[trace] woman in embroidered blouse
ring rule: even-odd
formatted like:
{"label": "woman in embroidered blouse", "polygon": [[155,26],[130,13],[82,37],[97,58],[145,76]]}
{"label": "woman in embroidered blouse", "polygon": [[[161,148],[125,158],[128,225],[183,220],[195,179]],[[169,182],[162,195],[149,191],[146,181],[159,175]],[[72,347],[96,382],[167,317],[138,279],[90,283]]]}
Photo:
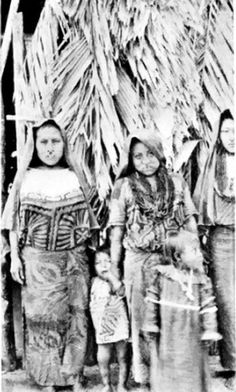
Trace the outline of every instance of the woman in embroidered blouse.
{"label": "woman in embroidered blouse", "polygon": [[234,183],[235,169],[234,146],[234,122],[232,114],[228,109],[221,113],[219,122],[213,131],[213,135],[211,149],[202,174],[198,181],[194,194],[194,199],[199,210],[199,225],[206,229],[208,240],[206,244],[206,248],[209,252],[210,266],[210,271],[215,291],[218,308],[218,315],[219,331],[223,337],[219,345],[221,362],[223,367],[228,371],[226,384],[230,387],[235,383],[236,348],[235,341],[235,230],[235,194]]}
{"label": "woman in embroidered blouse", "polygon": [[165,263],[164,246],[167,237],[178,233],[182,227],[197,234],[197,228],[194,216],[196,211],[191,199],[188,188],[182,177],[177,174],[169,174],[166,168],[164,155],[161,140],[157,134],[146,130],[131,135],[128,139],[120,171],[114,187],[111,203],[109,223],[111,230],[111,256],[113,273],[120,275],[122,266],[121,262],[123,247],[125,251],[124,264],[124,280],[126,287],[127,300],[130,314],[132,346],[133,350],[133,372],[135,381],[142,384],[149,380],[147,364],[149,355],[145,340],[142,335],[142,327],[145,305],[144,298],[146,285],[145,281],[152,266]]}
{"label": "woman in embroidered blouse", "polygon": [[86,254],[86,250],[93,229],[96,229],[96,221],[90,208],[82,188],[80,179],[77,175],[76,166],[72,171],[72,162],[68,162],[66,145],[60,127],[52,120],[48,120],[30,132],[27,140],[23,162],[17,173],[3,217],[3,226],[10,231],[11,259],[11,272],[13,279],[22,284],[22,294],[26,325],[25,350],[26,370],[29,376],[48,391],[54,391],[56,386],[74,385],[74,392],[79,391],[81,387],[79,377],[83,369],[87,342],[87,320],[89,279],[88,260]]}

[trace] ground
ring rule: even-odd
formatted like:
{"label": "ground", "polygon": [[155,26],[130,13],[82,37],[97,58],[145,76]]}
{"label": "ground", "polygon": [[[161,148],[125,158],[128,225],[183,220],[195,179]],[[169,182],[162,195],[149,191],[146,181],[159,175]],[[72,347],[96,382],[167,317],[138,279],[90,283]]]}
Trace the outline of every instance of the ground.
{"label": "ground", "polygon": [[[2,375],[2,392],[39,392],[41,388],[34,385],[30,382],[26,380],[25,372],[21,369],[3,374]],[[211,373],[212,375],[212,392],[228,392],[232,391],[224,386],[225,381],[222,377],[222,369],[220,365],[218,356],[209,356]],[[85,376],[87,377],[88,381],[84,391],[89,392],[100,392],[102,388],[101,381],[97,365],[90,367],[85,367]],[[114,387],[114,392],[115,392],[116,388],[115,387],[117,379],[117,365],[112,365],[112,371],[113,375],[112,380]],[[141,390],[134,386],[134,382],[130,379],[128,384],[129,392],[134,392]],[[59,392],[68,392],[71,390],[62,388]],[[142,389],[142,392],[148,392],[148,389]]]}

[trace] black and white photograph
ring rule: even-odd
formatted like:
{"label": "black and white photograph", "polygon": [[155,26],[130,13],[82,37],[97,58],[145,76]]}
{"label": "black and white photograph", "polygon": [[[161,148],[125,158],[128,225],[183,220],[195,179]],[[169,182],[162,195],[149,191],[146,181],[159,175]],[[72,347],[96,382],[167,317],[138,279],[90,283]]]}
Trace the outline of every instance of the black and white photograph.
{"label": "black and white photograph", "polygon": [[234,32],[234,12],[232,0],[1,0],[1,11],[1,303],[1,392],[236,392],[235,291],[235,231]]}

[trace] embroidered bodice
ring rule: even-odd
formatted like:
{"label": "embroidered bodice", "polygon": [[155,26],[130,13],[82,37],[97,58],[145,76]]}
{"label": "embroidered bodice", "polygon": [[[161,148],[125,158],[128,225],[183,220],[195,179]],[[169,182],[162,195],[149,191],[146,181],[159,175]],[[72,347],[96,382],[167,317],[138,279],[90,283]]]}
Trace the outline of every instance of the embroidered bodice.
{"label": "embroidered bodice", "polygon": [[174,193],[173,207],[170,213],[160,218],[158,202],[156,206],[157,210],[157,214],[153,213],[150,216],[142,212],[139,205],[135,202],[135,198],[130,185],[128,176],[117,181],[113,193],[110,210],[109,226],[125,226],[124,248],[129,249],[138,249],[143,251],[154,252],[158,250],[162,250],[162,246],[166,236],[170,235],[177,234],[180,227],[183,227],[185,222],[191,215],[196,214],[196,210],[192,202],[187,185],[179,175],[173,175]]}
{"label": "embroidered bodice", "polygon": [[21,247],[25,245],[48,250],[58,250],[71,249],[85,242],[90,235],[89,214],[86,202],[78,180],[74,172],[67,169],[30,169],[27,172],[23,181],[20,192],[20,208],[19,231],[19,243]]}

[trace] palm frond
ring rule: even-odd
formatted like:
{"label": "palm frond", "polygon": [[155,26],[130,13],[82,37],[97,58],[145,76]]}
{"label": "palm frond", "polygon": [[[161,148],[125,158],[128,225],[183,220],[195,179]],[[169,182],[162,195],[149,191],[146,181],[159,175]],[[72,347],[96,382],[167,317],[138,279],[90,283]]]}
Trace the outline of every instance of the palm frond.
{"label": "palm frond", "polygon": [[21,93],[25,118],[54,117],[65,131],[70,146],[77,146],[77,158],[89,186],[95,185],[101,201],[106,198],[112,186],[112,178],[116,172],[125,137],[129,133],[139,129],[152,128],[159,131],[170,156],[174,154],[172,147],[174,135],[181,140],[188,135],[188,127],[193,125],[204,139],[209,137],[199,109],[204,107],[208,118],[210,104],[220,110],[224,106],[232,104],[233,85],[232,80],[232,16],[231,1],[215,0],[132,0],[116,1],[112,0],[47,0],[31,42],[27,48]]}
{"label": "palm frond", "polygon": [[174,171],[177,172],[181,169],[182,166],[188,162],[191,155],[200,141],[200,139],[198,140],[190,140],[183,144],[182,148],[181,149],[176,156],[174,160],[173,167]]}
{"label": "palm frond", "polygon": [[226,108],[232,108],[233,104],[233,18],[233,5],[231,0],[227,1],[220,1],[213,0],[205,2],[205,7],[202,8],[202,13],[205,18],[205,34],[203,38],[203,43],[199,46],[198,61],[198,67],[201,80],[201,85],[207,101],[210,102],[206,106],[207,116],[211,119],[212,116],[210,106],[213,107],[217,115]]}

